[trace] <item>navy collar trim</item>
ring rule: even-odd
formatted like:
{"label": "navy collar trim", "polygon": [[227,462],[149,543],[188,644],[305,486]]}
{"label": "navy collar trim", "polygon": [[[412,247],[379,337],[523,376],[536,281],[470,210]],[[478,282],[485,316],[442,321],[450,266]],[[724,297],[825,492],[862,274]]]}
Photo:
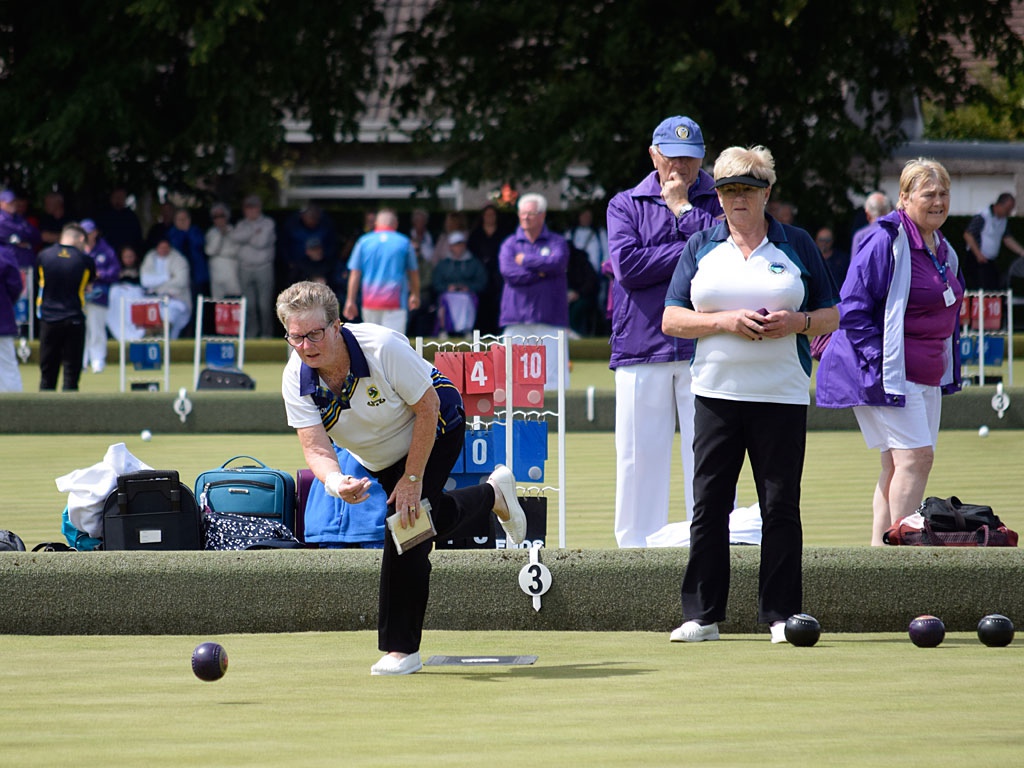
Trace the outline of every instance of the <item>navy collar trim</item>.
{"label": "navy collar trim", "polygon": [[[339,330],[346,345],[350,358],[350,368],[349,375],[358,378],[370,377],[370,370],[365,355],[354,335],[348,328],[342,325]],[[302,362],[300,369],[299,378],[299,393],[303,396],[314,394],[319,385],[319,373]]]}

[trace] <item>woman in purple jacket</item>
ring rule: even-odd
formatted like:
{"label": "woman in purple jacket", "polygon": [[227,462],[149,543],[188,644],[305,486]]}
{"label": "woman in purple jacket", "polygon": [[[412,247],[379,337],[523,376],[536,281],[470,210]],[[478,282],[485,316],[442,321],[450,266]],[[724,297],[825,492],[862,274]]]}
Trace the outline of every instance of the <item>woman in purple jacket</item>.
{"label": "woman in purple jacket", "polygon": [[892,523],[914,512],[922,501],[933,461],[939,426],[942,395],[960,390],[959,337],[959,312],[965,286],[956,253],[939,230],[949,213],[950,178],[944,166],[932,160],[919,158],[908,162],[901,173],[898,210],[879,219],[876,227],[855,252],[841,294],[839,330],[834,333],[822,357],[817,376],[816,400],[819,407],[853,409],[868,447],[881,451],[881,472],[874,492],[872,545],[883,545],[882,535]]}

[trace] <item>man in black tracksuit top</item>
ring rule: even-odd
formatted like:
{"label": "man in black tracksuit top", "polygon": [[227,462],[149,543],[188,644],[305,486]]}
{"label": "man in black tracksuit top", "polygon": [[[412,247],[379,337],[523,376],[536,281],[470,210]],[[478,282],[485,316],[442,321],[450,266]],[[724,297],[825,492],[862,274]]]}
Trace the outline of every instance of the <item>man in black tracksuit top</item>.
{"label": "man in black tracksuit top", "polygon": [[93,259],[84,253],[85,232],[77,223],[71,223],[63,228],[59,242],[40,252],[37,258],[38,283],[37,314],[40,320],[40,391],[55,390],[60,366],[64,366],[63,391],[77,391],[82,367],[85,337],[85,288],[95,278],[95,267]]}

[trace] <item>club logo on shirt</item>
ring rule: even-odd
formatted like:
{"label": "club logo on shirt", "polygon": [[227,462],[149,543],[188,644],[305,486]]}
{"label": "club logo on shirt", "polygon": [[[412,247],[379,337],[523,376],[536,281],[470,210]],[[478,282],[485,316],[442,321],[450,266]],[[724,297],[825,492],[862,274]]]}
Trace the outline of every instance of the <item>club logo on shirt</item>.
{"label": "club logo on shirt", "polygon": [[550,256],[551,251],[549,247],[546,246],[541,248],[540,252],[541,256],[546,257]]}
{"label": "club logo on shirt", "polygon": [[380,396],[380,393],[377,387],[371,384],[372,385],[367,386],[366,393],[368,397],[367,406],[374,407],[384,404],[385,399]]}
{"label": "club logo on shirt", "polygon": [[779,275],[786,273],[786,268],[784,264],[777,262],[771,262],[768,266],[768,270],[773,274]]}

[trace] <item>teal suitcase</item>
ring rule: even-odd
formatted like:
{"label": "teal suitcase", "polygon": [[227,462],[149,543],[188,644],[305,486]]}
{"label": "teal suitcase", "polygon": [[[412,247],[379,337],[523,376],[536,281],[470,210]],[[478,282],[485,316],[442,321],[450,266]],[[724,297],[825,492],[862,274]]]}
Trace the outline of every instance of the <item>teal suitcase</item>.
{"label": "teal suitcase", "polygon": [[[241,455],[231,458],[219,467],[204,472],[197,477],[195,485],[195,494],[201,508],[223,513],[240,514],[277,520],[294,532],[296,491],[294,478],[287,472],[271,468],[251,456]],[[240,459],[249,459],[255,465],[227,466]]]}

